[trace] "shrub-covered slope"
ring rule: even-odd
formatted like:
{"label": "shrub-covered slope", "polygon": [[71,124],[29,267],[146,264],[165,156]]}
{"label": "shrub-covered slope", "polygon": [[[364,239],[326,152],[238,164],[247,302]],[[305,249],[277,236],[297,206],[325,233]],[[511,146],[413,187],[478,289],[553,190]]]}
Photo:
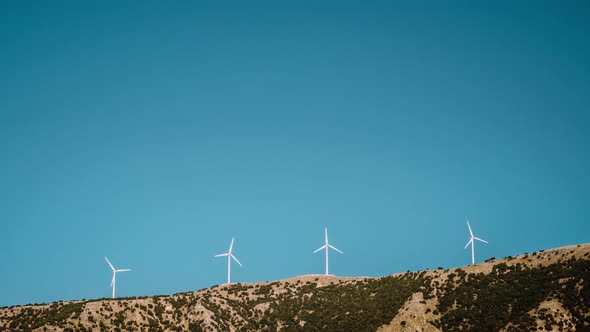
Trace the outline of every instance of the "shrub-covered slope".
{"label": "shrub-covered slope", "polygon": [[498,260],[491,260],[478,265],[455,269],[404,273],[380,278],[340,278],[332,276],[303,276],[275,282],[218,286],[203,290],[166,296],[93,300],[0,308],[0,331],[261,331],[485,331],[590,330],[590,245],[580,245]]}

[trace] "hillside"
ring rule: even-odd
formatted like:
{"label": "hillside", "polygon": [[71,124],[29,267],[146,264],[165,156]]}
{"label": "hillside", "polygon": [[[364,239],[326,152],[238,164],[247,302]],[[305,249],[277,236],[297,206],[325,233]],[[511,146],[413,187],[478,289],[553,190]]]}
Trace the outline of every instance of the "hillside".
{"label": "hillside", "polygon": [[376,278],[348,278],[318,275],[301,276],[280,281],[216,286],[202,290],[165,296],[106,299],[8,307],[0,308],[0,331],[288,331],[536,331],[590,331],[590,243],[497,260],[492,259],[477,265],[447,270],[411,272]]}

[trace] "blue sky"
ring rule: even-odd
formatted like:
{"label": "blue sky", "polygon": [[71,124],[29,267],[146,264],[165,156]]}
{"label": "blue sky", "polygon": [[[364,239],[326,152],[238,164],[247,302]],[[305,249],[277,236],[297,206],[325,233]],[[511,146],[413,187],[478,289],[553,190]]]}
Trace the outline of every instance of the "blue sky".
{"label": "blue sky", "polygon": [[476,261],[589,241],[590,45],[590,8],[586,2],[464,2],[411,4],[407,2],[280,2],[219,2],[215,5],[193,2],[102,2],[95,4],[75,2],[27,3],[13,1],[0,4],[0,235],[0,305],[7,305],[110,296],[110,270],[103,257],[107,256],[116,267],[134,269],[118,277],[118,296],[165,294],[206,288],[226,281],[226,261],[212,256],[227,251],[232,235],[236,238],[234,253],[245,266],[232,268],[232,281],[255,282],[323,272],[324,256],[311,252],[323,244],[323,227],[328,227],[332,244],[346,253],[330,255],[330,272],[345,276],[381,276],[408,270],[468,265],[466,216],[477,234],[491,243],[476,246]]}

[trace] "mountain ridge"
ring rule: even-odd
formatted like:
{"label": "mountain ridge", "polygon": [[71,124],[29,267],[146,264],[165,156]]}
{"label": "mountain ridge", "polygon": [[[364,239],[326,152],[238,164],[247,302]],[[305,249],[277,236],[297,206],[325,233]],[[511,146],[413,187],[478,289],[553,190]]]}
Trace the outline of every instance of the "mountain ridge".
{"label": "mountain ridge", "polygon": [[311,330],[342,331],[462,331],[583,330],[590,330],[590,244],[579,244],[545,250],[529,254],[499,259],[492,258],[482,263],[463,267],[400,273],[381,277],[345,277],[329,275],[304,275],[273,281],[212,286],[206,289],[163,296],[86,300],[0,308],[0,331],[220,331],[288,331]]}

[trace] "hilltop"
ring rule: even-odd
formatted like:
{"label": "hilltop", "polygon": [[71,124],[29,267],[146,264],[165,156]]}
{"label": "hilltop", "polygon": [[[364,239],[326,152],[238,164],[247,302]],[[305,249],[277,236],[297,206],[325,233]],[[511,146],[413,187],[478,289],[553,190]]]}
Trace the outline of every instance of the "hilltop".
{"label": "hilltop", "polygon": [[582,244],[501,259],[492,259],[477,265],[446,270],[433,270],[402,273],[384,277],[360,277],[354,278],[318,275],[306,275],[278,281],[217,286],[202,290],[165,296],[106,299],[8,307],[0,308],[0,331],[261,331],[467,331],[571,331],[590,330],[590,244]]}

